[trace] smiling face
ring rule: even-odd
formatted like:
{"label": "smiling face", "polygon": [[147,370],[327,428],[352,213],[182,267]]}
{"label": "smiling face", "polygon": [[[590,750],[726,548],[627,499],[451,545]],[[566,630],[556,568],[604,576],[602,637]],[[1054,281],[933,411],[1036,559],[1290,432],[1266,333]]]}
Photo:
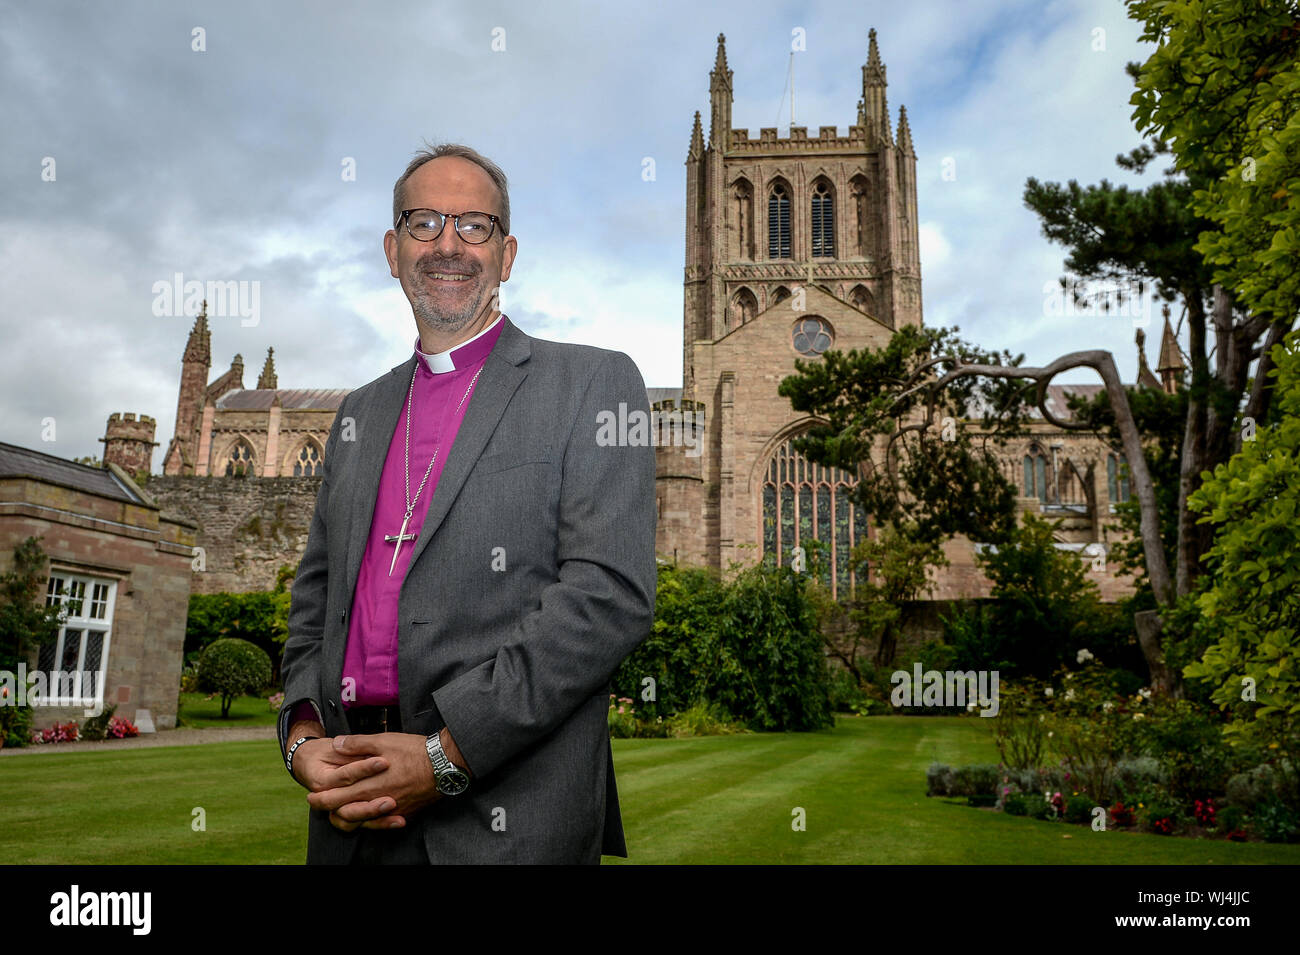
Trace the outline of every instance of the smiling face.
{"label": "smiling face", "polygon": [[[518,246],[513,236],[503,236],[499,223],[490,240],[474,246],[461,239],[449,218],[440,236],[431,242],[413,239],[403,222],[385,234],[384,245],[392,276],[398,278],[418,324],[423,352],[443,351],[475,335],[497,318],[495,291],[500,283],[508,279]],[[404,209],[433,209],[450,215],[472,211],[500,215],[500,195],[485,171],[472,161],[456,156],[444,156],[425,163],[405,181],[402,196]]]}

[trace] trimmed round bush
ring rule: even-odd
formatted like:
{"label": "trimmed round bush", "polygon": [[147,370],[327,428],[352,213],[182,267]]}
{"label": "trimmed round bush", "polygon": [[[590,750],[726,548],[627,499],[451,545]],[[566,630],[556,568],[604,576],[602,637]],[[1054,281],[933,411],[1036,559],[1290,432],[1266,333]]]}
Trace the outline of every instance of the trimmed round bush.
{"label": "trimmed round bush", "polygon": [[248,641],[235,638],[223,638],[210,643],[200,656],[198,664],[198,686],[201,691],[221,694],[221,718],[227,718],[232,701],[243,694],[258,692],[270,682],[272,674],[270,658],[265,651]]}

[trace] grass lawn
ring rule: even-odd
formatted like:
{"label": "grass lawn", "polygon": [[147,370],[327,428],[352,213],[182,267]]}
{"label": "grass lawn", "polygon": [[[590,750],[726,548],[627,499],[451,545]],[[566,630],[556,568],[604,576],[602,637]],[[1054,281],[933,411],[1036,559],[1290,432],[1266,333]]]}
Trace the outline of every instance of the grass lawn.
{"label": "grass lawn", "polygon": [[233,700],[228,718],[222,719],[221,714],[221,700],[219,695],[208,701],[206,693],[180,693],[179,728],[236,727],[275,726],[278,710],[271,709],[265,696],[244,695]]}
{"label": "grass lawn", "polygon": [[[973,717],[841,717],[835,730],[811,734],[764,734],[672,740],[614,740],[614,749],[625,828],[632,863],[1096,863],[1105,864],[1300,863],[1300,846],[1245,844],[1110,832],[1007,816],[924,795],[926,768],[933,759],[951,763],[996,761],[988,733]],[[273,754],[274,744],[258,742],[0,758],[0,843],[5,863],[299,863],[305,858],[306,812],[302,790],[291,783]],[[806,810],[807,831],[790,829],[794,806]],[[206,811],[206,832],[190,828],[195,806]]]}

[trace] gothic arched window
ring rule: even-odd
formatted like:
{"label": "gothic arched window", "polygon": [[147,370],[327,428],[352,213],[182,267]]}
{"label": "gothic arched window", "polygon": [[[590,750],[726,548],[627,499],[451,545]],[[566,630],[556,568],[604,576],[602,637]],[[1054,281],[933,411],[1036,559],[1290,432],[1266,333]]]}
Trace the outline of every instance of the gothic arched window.
{"label": "gothic arched window", "polygon": [[821,578],[836,598],[847,597],[858,581],[865,581],[865,567],[860,575],[852,565],[851,552],[855,545],[867,539],[868,527],[866,513],[851,500],[851,489],[858,482],[847,471],[811,463],[787,441],[779,446],[771,459],[761,493],[763,558],[782,566],[790,566],[796,547],[803,547],[806,567],[811,567],[812,540],[824,545]]}
{"label": "gothic arched window", "polygon": [[866,179],[861,176],[855,176],[851,183],[851,192],[853,200],[853,230],[856,235],[856,254],[865,257],[870,255],[870,231],[868,201],[869,195],[869,189]]}
{"label": "gothic arched window", "polygon": [[768,209],[769,244],[768,258],[791,258],[790,198],[786,186],[778,181],[772,188],[769,194]]}
{"label": "gothic arched window", "polygon": [[741,288],[732,299],[731,314],[727,328],[728,332],[741,326],[754,318],[757,312],[757,301],[753,293],[746,288]]}
{"label": "gothic arched window", "polygon": [[1127,469],[1127,463],[1125,458],[1112,452],[1108,455],[1107,464],[1108,494],[1110,503],[1114,504],[1129,500],[1130,496],[1130,484]]}
{"label": "gothic arched window", "polygon": [[1023,459],[1024,475],[1023,493],[1025,497],[1038,497],[1040,501],[1046,503],[1048,499],[1048,485],[1047,462],[1045,457],[1037,446],[1032,446]]}
{"label": "gothic arched window", "polygon": [[814,188],[811,207],[812,237],[812,257],[835,257],[833,196],[829,187],[824,181],[819,181]]}
{"label": "gothic arched window", "polygon": [[852,306],[865,313],[874,316],[876,312],[874,303],[874,299],[870,291],[860,284],[854,287],[849,296],[849,301]]}
{"label": "gothic arched window", "polygon": [[321,453],[317,445],[309,440],[299,451],[293,465],[293,476],[297,477],[304,476],[316,476],[322,474],[323,463]]}
{"label": "gothic arched window", "polygon": [[225,470],[225,476],[252,476],[255,472],[254,468],[255,462],[253,451],[251,447],[245,439],[240,438],[231,449],[228,455]]}
{"label": "gothic arched window", "polygon": [[753,260],[755,256],[753,195],[753,189],[746,180],[742,179],[737,181],[733,187],[733,208],[736,244],[736,256],[741,259]]}

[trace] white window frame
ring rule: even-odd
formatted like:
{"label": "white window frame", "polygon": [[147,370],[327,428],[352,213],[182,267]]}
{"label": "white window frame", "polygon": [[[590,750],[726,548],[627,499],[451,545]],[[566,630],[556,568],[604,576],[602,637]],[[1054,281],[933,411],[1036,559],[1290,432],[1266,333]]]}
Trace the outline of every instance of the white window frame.
{"label": "white window frame", "polygon": [[[46,671],[47,675],[60,672],[69,629],[80,632],[76,669],[71,686],[74,695],[56,695],[56,691],[63,688],[64,682],[51,677],[46,704],[54,706],[86,706],[89,698],[84,694],[76,695],[85,685],[79,685],[75,675],[86,673],[86,653],[91,632],[102,634],[99,668],[96,672],[94,702],[103,706],[108,659],[110,653],[117,584],[116,579],[91,576],[54,567],[50,569],[45,606],[61,606],[59,634],[54,647],[52,666]],[[103,616],[91,616],[96,603],[97,588],[105,588]],[[71,594],[61,595],[57,591],[71,591],[71,584],[80,584],[82,597],[76,603]],[[56,581],[60,581],[58,589],[51,592],[51,585]],[[36,667],[42,667],[39,655]]]}

